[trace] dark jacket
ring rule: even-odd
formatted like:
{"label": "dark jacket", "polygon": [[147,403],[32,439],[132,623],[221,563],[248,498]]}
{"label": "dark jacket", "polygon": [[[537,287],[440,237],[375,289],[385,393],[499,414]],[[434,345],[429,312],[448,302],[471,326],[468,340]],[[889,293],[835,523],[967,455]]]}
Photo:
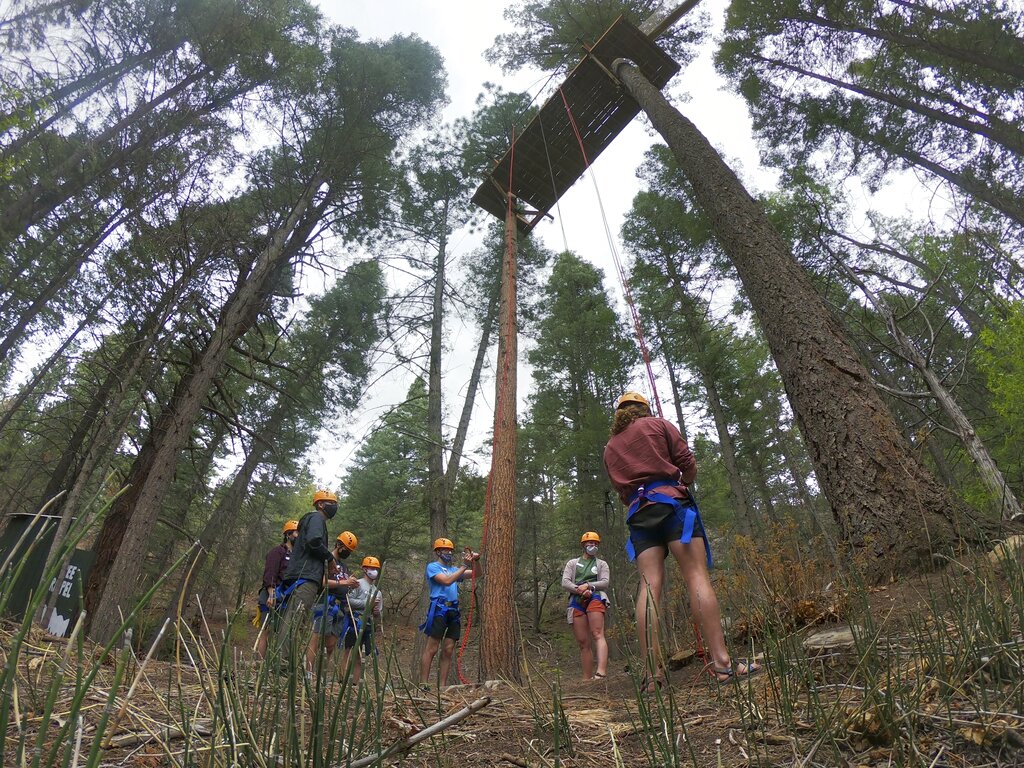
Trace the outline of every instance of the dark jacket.
{"label": "dark jacket", "polygon": [[325,561],[333,559],[333,555],[327,545],[328,536],[325,517],[318,510],[306,514],[300,521],[297,538],[294,544],[289,564],[284,576],[284,583],[290,583],[300,578],[314,581],[318,587],[322,584],[325,570]]}

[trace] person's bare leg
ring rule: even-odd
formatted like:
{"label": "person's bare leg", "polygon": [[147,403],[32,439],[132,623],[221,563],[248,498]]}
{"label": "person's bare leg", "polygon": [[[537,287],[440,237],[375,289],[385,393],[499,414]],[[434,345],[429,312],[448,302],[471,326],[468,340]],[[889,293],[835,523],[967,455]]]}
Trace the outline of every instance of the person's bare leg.
{"label": "person's bare leg", "polygon": [[446,637],[441,648],[441,655],[439,663],[439,689],[444,688],[447,684],[450,667],[455,645],[455,641]]}
{"label": "person's bare leg", "polygon": [[[732,668],[731,659],[726,645],[722,626],[720,608],[707,568],[704,541],[698,537],[685,544],[678,541],[670,543],[670,550],[680,567],[689,595],[691,613],[698,626],[707,651],[710,655],[714,669],[725,670]],[[743,664],[733,671],[739,675],[747,674],[750,670]]]}
{"label": "person's bare leg", "polygon": [[318,648],[319,633],[314,632],[311,638],[307,649],[306,658],[306,671],[310,673],[315,669],[315,665]]}
{"label": "person's bare leg", "polygon": [[441,642],[439,639],[428,636],[426,642],[421,658],[420,671],[420,680],[422,684],[430,684],[430,668]]}
{"label": "person's bare leg", "polygon": [[576,640],[580,652],[582,672],[582,676],[584,680],[590,680],[593,676],[593,654],[591,648],[591,637],[587,614],[582,616],[574,616],[572,627],[574,636]]}
{"label": "person's bare leg", "polygon": [[351,649],[343,646],[340,662],[340,673],[343,679],[348,669],[348,666],[350,662],[350,655]]}
{"label": "person's bare leg", "polygon": [[267,614],[262,614],[261,617],[263,621],[257,643],[257,650],[258,658],[265,660],[269,641],[270,625],[270,619]]}
{"label": "person's bare leg", "polygon": [[594,641],[594,648],[596,659],[596,673],[601,676],[607,676],[608,654],[608,647],[604,632],[605,626],[605,613],[598,611],[588,613],[589,629]]}
{"label": "person's bare leg", "polygon": [[361,652],[357,645],[355,649],[355,656],[353,664],[354,665],[352,677],[352,681],[353,685],[358,685],[361,678],[361,670],[362,666],[361,659]]}
{"label": "person's bare leg", "polygon": [[654,689],[655,681],[659,676],[660,649],[658,636],[659,626],[658,612],[664,577],[664,550],[659,547],[652,547],[641,552],[636,559],[637,565],[640,575],[640,583],[636,605],[637,628],[641,653],[644,663],[650,691]]}

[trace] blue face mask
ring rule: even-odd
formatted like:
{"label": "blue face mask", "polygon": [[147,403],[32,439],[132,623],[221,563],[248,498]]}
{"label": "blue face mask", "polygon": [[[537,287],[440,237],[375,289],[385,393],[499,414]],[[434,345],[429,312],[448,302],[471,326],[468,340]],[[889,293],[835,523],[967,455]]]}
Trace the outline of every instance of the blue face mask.
{"label": "blue face mask", "polygon": [[454,556],[454,552],[441,552],[439,556],[442,562],[446,564],[451,564],[453,560]]}

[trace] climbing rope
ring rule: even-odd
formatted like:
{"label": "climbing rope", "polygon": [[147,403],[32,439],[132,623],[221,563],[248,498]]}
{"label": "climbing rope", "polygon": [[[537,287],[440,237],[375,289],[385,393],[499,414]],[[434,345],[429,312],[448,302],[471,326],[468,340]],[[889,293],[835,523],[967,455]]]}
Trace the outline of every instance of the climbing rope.
{"label": "climbing rope", "polygon": [[596,178],[592,168],[580,133],[563,89],[558,88],[569,121],[577,140],[586,169],[590,174],[597,198],[602,221],[612,258],[619,276],[620,284],[632,319],[634,330],[641,353],[658,416],[663,416],[662,406],[658,394],[650,355],[640,318],[624,267],[618,253],[603,204]]}

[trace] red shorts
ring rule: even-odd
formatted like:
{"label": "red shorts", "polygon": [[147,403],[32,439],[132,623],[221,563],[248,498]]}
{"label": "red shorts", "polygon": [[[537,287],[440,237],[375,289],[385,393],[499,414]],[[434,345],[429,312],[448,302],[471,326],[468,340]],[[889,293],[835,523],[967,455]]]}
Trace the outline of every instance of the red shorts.
{"label": "red shorts", "polygon": [[[594,597],[589,602],[586,608],[586,614],[599,612],[604,614],[606,611],[606,607],[603,601]],[[573,608],[573,617],[581,617],[585,615],[585,613],[577,608]]]}

